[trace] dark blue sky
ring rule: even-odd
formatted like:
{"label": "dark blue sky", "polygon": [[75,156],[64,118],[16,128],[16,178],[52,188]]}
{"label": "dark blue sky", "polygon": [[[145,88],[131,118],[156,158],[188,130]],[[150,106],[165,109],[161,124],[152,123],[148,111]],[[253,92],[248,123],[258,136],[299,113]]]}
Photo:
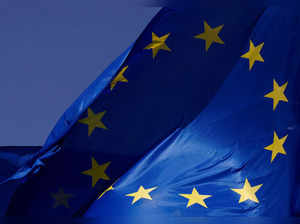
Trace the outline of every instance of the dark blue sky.
{"label": "dark blue sky", "polygon": [[131,44],[159,9],[155,8],[143,7],[125,0],[2,0],[0,4],[0,131],[0,145],[42,145],[58,119],[67,108],[80,94],[112,61],[116,57]]}

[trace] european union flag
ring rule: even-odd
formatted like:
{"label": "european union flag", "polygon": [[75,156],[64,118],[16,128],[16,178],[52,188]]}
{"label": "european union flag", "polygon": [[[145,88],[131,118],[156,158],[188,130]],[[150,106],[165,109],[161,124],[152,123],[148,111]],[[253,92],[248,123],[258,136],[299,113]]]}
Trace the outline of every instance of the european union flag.
{"label": "european union flag", "polygon": [[47,216],[52,215],[98,217],[107,222],[117,215],[129,221],[131,217],[143,217],[151,215],[188,217],[211,216],[260,216],[283,217],[299,214],[299,204],[297,192],[298,176],[297,169],[299,125],[299,92],[297,86],[298,81],[300,45],[298,38],[299,17],[297,5],[266,5],[261,2],[251,1],[241,5],[229,5],[225,7],[197,7],[187,10],[164,8],[155,16],[132,46],[121,55],[75,102],[65,113],[49,136],[43,148],[14,175],[9,180],[24,178],[25,182],[19,187],[11,201],[7,215]]}
{"label": "european union flag", "polygon": [[[164,24],[163,30],[169,33],[159,38],[165,39],[173,34],[174,42],[169,42],[168,48],[162,43],[159,48],[158,37],[152,33],[152,38],[157,40],[152,56],[156,57],[157,49],[174,52],[172,56],[161,53],[161,60],[171,60],[164,63],[165,75],[178,76],[182,79],[181,86],[176,89],[188,101],[193,98],[192,106],[184,105],[185,114],[192,111],[199,112],[194,120],[188,124],[184,122],[165,139],[144,156],[140,161],[105,192],[89,209],[85,215],[87,217],[99,217],[100,220],[108,222],[118,216],[127,221],[147,219],[153,215],[158,215],[160,219],[172,216],[184,217],[219,216],[255,216],[286,217],[299,214],[299,204],[297,192],[297,165],[299,137],[299,92],[297,86],[299,79],[299,42],[294,40],[298,35],[299,16],[296,10],[289,7],[269,6],[258,13],[256,18],[246,26],[245,19],[250,17],[246,14],[236,15],[221,14],[202,17],[189,11],[189,15],[183,13],[169,12],[156,18],[160,22],[151,27],[152,31]],[[194,97],[188,95],[188,91],[194,89],[198,96]],[[202,24],[202,29],[198,35],[194,30]],[[160,66],[158,59],[153,67]],[[191,81],[190,86],[184,85],[186,81]],[[177,60],[170,66],[174,56]],[[251,33],[247,33],[251,24]],[[202,108],[195,109],[202,104]]]}

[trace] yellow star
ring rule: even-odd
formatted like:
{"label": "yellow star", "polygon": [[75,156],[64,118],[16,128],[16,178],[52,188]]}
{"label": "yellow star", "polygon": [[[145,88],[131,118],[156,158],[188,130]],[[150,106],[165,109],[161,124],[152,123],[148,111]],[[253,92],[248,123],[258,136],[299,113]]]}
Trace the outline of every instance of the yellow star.
{"label": "yellow star", "polygon": [[133,202],[132,200],[132,204],[133,204],[139,200],[143,198],[145,199],[152,200],[152,199],[149,193],[156,189],[158,187],[153,187],[148,189],[144,189],[144,187],[142,186],[140,186],[137,192],[131,193],[130,194],[126,194],[126,196],[134,197]]}
{"label": "yellow star", "polygon": [[152,49],[153,53],[153,58],[155,58],[160,49],[161,50],[165,50],[170,52],[171,50],[166,44],[165,42],[169,36],[171,34],[169,33],[161,37],[159,37],[154,33],[152,31],[152,42],[143,49]]}
{"label": "yellow star", "polygon": [[92,177],[92,187],[94,187],[100,178],[101,179],[106,180],[110,180],[110,179],[105,172],[107,168],[110,164],[110,162],[105,163],[101,165],[98,164],[96,160],[92,157],[92,168],[88,170],[81,172],[83,174],[88,175]]}
{"label": "yellow star", "polygon": [[193,205],[194,204],[198,204],[206,208],[207,208],[207,206],[204,200],[210,197],[213,197],[210,195],[200,195],[197,191],[195,187],[194,187],[191,194],[179,194],[179,195],[188,199],[189,199],[186,207],[188,208],[189,207]]}
{"label": "yellow star", "polygon": [[209,48],[215,41],[215,43],[224,44],[224,43],[220,37],[218,35],[219,33],[222,29],[224,25],[221,25],[217,27],[213,28],[212,28],[208,25],[206,21],[204,21],[204,32],[193,37],[197,39],[202,39],[206,41],[206,50],[207,52]]}
{"label": "yellow star", "polygon": [[113,186],[110,186],[110,187],[106,189],[106,190],[101,193],[97,200],[99,200],[105,193],[114,189]]}
{"label": "yellow star", "polygon": [[251,70],[253,66],[256,61],[264,62],[264,60],[260,54],[260,52],[262,49],[264,45],[264,43],[259,44],[261,45],[256,46],[255,47],[253,43],[250,39],[250,44],[249,51],[240,57],[244,58],[249,59],[249,70]]}
{"label": "yellow star", "polygon": [[255,193],[260,189],[263,184],[258,185],[251,187],[251,186],[247,178],[246,179],[244,185],[242,189],[230,189],[233,191],[239,194],[240,194],[239,204],[247,200],[249,200],[253,201],[257,203],[259,203],[259,200],[257,198]]}
{"label": "yellow star", "polygon": [[116,85],[118,82],[128,82],[128,81],[124,76],[125,71],[127,70],[128,66],[125,66],[118,74],[111,83],[111,85],[110,89],[113,90],[113,89]]}
{"label": "yellow star", "polygon": [[61,205],[65,206],[66,208],[70,208],[69,207],[68,199],[74,196],[71,194],[65,194],[63,190],[64,189],[58,189],[60,190],[56,193],[52,193],[51,195],[55,200],[55,204],[54,202],[53,208],[55,208]]}
{"label": "yellow star", "polygon": [[273,142],[272,144],[264,148],[265,149],[271,151],[272,151],[271,162],[272,163],[275,158],[276,157],[278,153],[280,153],[284,155],[286,155],[286,152],[283,146],[288,136],[289,135],[284,136],[283,138],[279,139],[275,131],[274,130]]}
{"label": "yellow star", "polygon": [[88,136],[90,136],[93,132],[96,127],[99,128],[106,129],[104,130],[108,129],[102,122],[101,120],[105,114],[107,112],[105,111],[95,114],[89,107],[88,110],[88,117],[85,118],[78,121],[81,123],[88,125]]}
{"label": "yellow star", "polygon": [[285,83],[281,86],[280,87],[274,78],[273,80],[273,91],[265,95],[264,97],[268,98],[272,98],[273,100],[273,110],[275,110],[279,102],[279,101],[288,102],[288,100],[284,93],[286,89],[288,82]]}

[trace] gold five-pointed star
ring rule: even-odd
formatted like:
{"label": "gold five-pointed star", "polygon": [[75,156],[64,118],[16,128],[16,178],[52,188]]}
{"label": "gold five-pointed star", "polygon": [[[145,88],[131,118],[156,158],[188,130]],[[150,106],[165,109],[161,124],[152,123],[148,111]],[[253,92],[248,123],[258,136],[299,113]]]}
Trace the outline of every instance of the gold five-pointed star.
{"label": "gold five-pointed star", "polygon": [[171,34],[169,33],[161,37],[159,37],[154,33],[152,31],[152,42],[145,47],[145,49],[152,49],[153,54],[153,58],[155,58],[160,49],[161,50],[165,50],[170,52],[171,50],[166,44],[165,42],[169,36]]}
{"label": "gold five-pointed star", "polygon": [[89,108],[88,109],[88,117],[84,118],[78,121],[81,123],[88,125],[88,136],[90,136],[93,132],[96,127],[99,128],[105,129],[106,131],[107,127],[102,123],[104,122],[101,121],[106,112],[106,111],[101,112],[96,114]]}
{"label": "gold five-pointed star", "polygon": [[271,151],[272,151],[271,162],[272,163],[275,158],[276,157],[278,153],[280,153],[284,155],[286,155],[286,152],[283,146],[288,136],[288,135],[285,136],[280,139],[278,137],[276,132],[274,131],[273,143],[270,145],[264,148],[265,149]]}
{"label": "gold five-pointed star", "polygon": [[128,82],[128,81],[124,76],[125,71],[127,70],[128,66],[125,66],[117,75],[113,80],[111,83],[110,88],[112,91],[113,89],[116,85],[118,82]]}
{"label": "gold five-pointed star", "polygon": [[288,82],[285,83],[281,86],[280,87],[274,78],[273,83],[273,91],[265,95],[264,97],[273,99],[273,110],[275,110],[279,102],[279,101],[288,102],[288,100],[284,93],[288,84]]}
{"label": "gold five-pointed star", "polygon": [[51,196],[54,198],[55,202],[53,206],[53,208],[55,208],[61,205],[65,206],[66,208],[70,208],[69,207],[68,199],[74,196],[71,194],[65,194],[63,190],[64,189],[58,189],[60,190],[56,193],[52,193]]}
{"label": "gold five-pointed star", "polygon": [[256,192],[260,189],[263,184],[258,185],[251,187],[251,186],[247,178],[246,179],[244,185],[242,189],[230,189],[233,191],[239,194],[240,194],[239,204],[247,200],[249,200],[253,201],[257,203],[259,203],[259,201],[256,196]]}
{"label": "gold five-pointed star", "polygon": [[196,189],[195,187],[194,187],[191,194],[179,194],[179,195],[188,199],[189,199],[186,207],[188,208],[189,207],[193,205],[194,204],[198,204],[206,208],[207,208],[207,206],[204,200],[210,197],[213,197],[210,195],[200,195]]}
{"label": "gold five-pointed star", "polygon": [[157,188],[158,187],[153,187],[148,189],[144,189],[144,187],[142,186],[140,186],[137,192],[131,193],[130,194],[126,194],[126,196],[133,197],[134,197],[132,203],[133,204],[139,200],[141,199],[145,199],[152,200],[151,195],[150,197],[150,192],[151,192]]}
{"label": "gold five-pointed star", "polygon": [[193,37],[195,38],[205,40],[206,44],[206,51],[208,51],[209,47],[214,43],[224,44],[224,43],[220,37],[218,35],[219,33],[222,29],[224,25],[221,25],[217,27],[213,28],[212,28],[208,25],[206,21],[204,21],[204,32]]}
{"label": "gold five-pointed star", "polygon": [[106,189],[106,190],[101,193],[97,200],[99,200],[105,193],[114,189],[113,186],[110,186],[110,187]]}
{"label": "gold five-pointed star", "polygon": [[105,172],[108,167],[110,164],[110,162],[109,162],[99,165],[96,160],[92,157],[92,168],[88,170],[81,172],[83,174],[88,175],[92,177],[92,187],[94,187],[100,178],[101,179],[106,180],[110,180],[110,179]]}
{"label": "gold five-pointed star", "polygon": [[240,57],[244,58],[249,59],[249,70],[251,70],[253,66],[256,61],[264,62],[264,60],[261,55],[260,53],[264,45],[264,43],[262,43],[257,46],[256,47],[250,39],[250,44],[249,51]]}

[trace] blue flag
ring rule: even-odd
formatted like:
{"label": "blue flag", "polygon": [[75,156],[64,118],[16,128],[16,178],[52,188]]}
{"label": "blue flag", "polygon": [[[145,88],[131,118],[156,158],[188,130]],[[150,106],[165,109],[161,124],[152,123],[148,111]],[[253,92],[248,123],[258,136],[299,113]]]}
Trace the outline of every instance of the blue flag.
{"label": "blue flag", "polygon": [[[178,75],[183,80],[176,89],[189,102],[188,91],[192,90],[194,84],[199,87],[194,89],[199,95],[193,99],[193,107],[183,106],[184,110],[191,111],[206,101],[194,120],[186,126],[182,125],[151,151],[95,201],[86,213],[85,217],[97,217],[106,223],[120,216],[125,223],[138,223],[143,220],[148,220],[154,216],[163,224],[163,217],[240,216],[255,216],[286,217],[299,214],[298,188],[299,178],[298,166],[299,134],[299,70],[300,42],[296,41],[299,31],[299,16],[297,8],[273,6],[269,6],[262,11],[252,24],[251,33],[247,33],[250,27],[242,24],[249,15],[212,15],[213,19],[207,15],[203,19],[189,11],[189,15],[182,13],[169,12],[160,18],[160,22],[151,27],[153,32],[164,24],[163,30],[170,33],[168,39],[173,34],[173,41],[168,45],[175,56],[166,54],[156,61],[155,68],[159,66],[159,60],[171,60],[164,63],[166,73],[161,75],[172,75],[172,86]],[[203,26],[199,34],[193,35],[199,27]],[[171,65],[173,57],[180,58]],[[190,81],[190,86],[184,85],[186,81]],[[213,90],[213,94],[209,96],[209,90]],[[176,67],[177,73],[171,68]],[[192,80],[194,73],[197,78]],[[193,73],[191,67],[196,68]],[[194,22],[199,22],[198,27]]]}
{"label": "blue flag", "polygon": [[24,179],[24,183],[16,191],[7,211],[7,215],[54,216],[73,216],[98,217],[108,222],[117,215],[129,221],[131,217],[143,217],[151,215],[188,217],[203,216],[290,216],[298,214],[297,197],[297,154],[299,130],[299,117],[297,81],[299,50],[298,35],[299,19],[297,7],[283,7],[276,5],[266,5],[261,2],[251,1],[241,5],[229,5],[225,8],[207,7],[184,10],[164,8],[155,16],[132,46],[123,53],[74,103],[60,119],[41,150],[8,180]]}

